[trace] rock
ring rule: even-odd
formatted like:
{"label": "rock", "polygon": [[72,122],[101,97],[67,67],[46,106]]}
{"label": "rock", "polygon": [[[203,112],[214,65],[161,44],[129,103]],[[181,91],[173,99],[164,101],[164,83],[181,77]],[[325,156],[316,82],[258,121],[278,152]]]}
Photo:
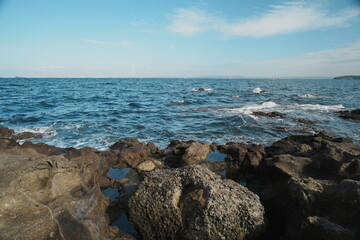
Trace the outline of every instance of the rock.
{"label": "rock", "polygon": [[286,180],[292,177],[300,177],[308,175],[305,173],[306,169],[305,167],[309,165],[313,161],[309,158],[301,157],[296,157],[292,155],[288,154],[281,154],[283,155],[278,155],[272,158],[265,159],[266,163],[266,168],[265,172],[268,179],[277,180],[282,179]]}
{"label": "rock", "polygon": [[346,111],[340,111],[339,113],[340,115],[338,116],[344,119],[348,119],[355,120],[359,121],[360,119],[360,109],[354,109],[356,110]]}
{"label": "rock", "polygon": [[144,148],[133,147],[129,147],[120,151],[117,153],[118,159],[117,158],[118,163],[125,163],[129,166],[133,168],[135,168],[142,162],[144,162],[148,160],[148,153],[146,149]]}
{"label": "rock", "polygon": [[40,134],[33,133],[29,132],[24,132],[19,134],[18,134],[12,137],[16,140],[16,141],[26,139],[40,139],[44,137]]}
{"label": "rock", "polygon": [[234,143],[226,143],[227,147],[225,151],[228,155],[225,160],[228,161],[234,161],[238,163],[244,167],[255,167],[259,166],[260,162],[264,159],[265,153],[266,155],[265,148],[261,145],[254,144]]}
{"label": "rock", "polygon": [[205,91],[205,88],[198,88],[198,91]]}
{"label": "rock", "polygon": [[309,177],[305,177],[307,178],[291,178],[288,183],[289,189],[289,193],[291,197],[295,202],[300,204],[307,209],[310,209],[315,202],[319,199],[324,189],[323,184],[319,181]]}
{"label": "rock", "polygon": [[134,138],[123,138],[116,142],[111,146],[110,145],[109,149],[115,151],[120,151],[129,148],[133,147],[142,148],[146,146],[146,144],[138,141],[138,139]]}
{"label": "rock", "polygon": [[0,139],[3,138],[7,138],[11,137],[14,133],[14,130],[4,127],[0,127]]}
{"label": "rock", "polygon": [[143,162],[138,165],[137,168],[140,171],[146,172],[154,170],[156,167],[154,163],[152,161],[148,160],[148,161]]}
{"label": "rock", "polygon": [[209,144],[201,142],[191,141],[184,142],[178,141],[172,141],[166,150],[166,154],[165,161],[168,165],[173,167],[182,166],[186,166],[199,163],[205,160],[207,156],[210,152],[210,148]]}
{"label": "rock", "polygon": [[300,119],[296,119],[295,121],[300,123],[308,125],[316,123],[315,122],[310,120],[299,118]]}
{"label": "rock", "polygon": [[64,149],[53,146],[48,145],[44,143],[39,143],[35,144],[29,141],[26,142],[21,145],[22,148],[27,148],[36,150],[38,153],[50,156],[57,155],[61,155],[66,153],[66,151]]}
{"label": "rock", "polygon": [[99,177],[105,172],[103,167],[107,165],[99,155],[91,151],[81,150],[81,156],[69,160],[62,156],[56,155],[50,156],[39,153],[38,148],[29,147],[17,146],[10,149],[1,149],[0,156],[0,187],[1,191],[0,204],[0,239],[103,239],[109,235],[108,220],[105,212],[108,204],[107,198],[101,193],[99,185]]}
{"label": "rock", "polygon": [[354,159],[353,159],[349,162],[343,163],[340,168],[338,174],[341,178],[345,178],[352,179],[360,181],[360,158],[356,158]]}
{"label": "rock", "polygon": [[349,229],[345,228],[326,219],[321,217],[314,216],[312,217],[308,217],[304,222],[301,227],[301,233],[302,239],[306,239],[327,240],[354,240],[359,239],[360,235],[356,236],[355,232]]}
{"label": "rock", "polygon": [[256,239],[263,230],[264,226],[264,209],[259,200],[258,196],[251,192],[246,188],[230,180],[223,180],[217,175],[204,168],[195,165],[177,169],[156,170],[146,174],[145,178],[141,183],[137,191],[131,197],[129,203],[129,215],[131,223],[137,228],[144,239]]}
{"label": "rock", "polygon": [[286,114],[275,111],[271,112],[252,112],[252,115],[259,117],[264,117],[277,118],[275,117],[283,118],[287,115]]}

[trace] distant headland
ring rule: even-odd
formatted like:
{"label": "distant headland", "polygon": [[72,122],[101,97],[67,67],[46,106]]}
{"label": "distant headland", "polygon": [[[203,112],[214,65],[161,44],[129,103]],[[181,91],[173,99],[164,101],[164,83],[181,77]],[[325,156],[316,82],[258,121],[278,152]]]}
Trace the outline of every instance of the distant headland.
{"label": "distant headland", "polygon": [[360,76],[358,75],[347,75],[343,76],[336,77],[333,79],[347,79],[345,80],[359,79],[360,81]]}

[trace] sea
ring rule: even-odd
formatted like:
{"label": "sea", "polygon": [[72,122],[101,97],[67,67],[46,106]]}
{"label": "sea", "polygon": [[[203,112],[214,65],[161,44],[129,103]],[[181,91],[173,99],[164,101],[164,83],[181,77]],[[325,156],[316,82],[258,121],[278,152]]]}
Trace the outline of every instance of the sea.
{"label": "sea", "polygon": [[[244,79],[170,78],[0,78],[0,125],[14,129],[17,133],[26,132],[41,133],[45,138],[31,141],[42,142],[55,146],[80,148],[88,146],[104,151],[117,140],[127,137],[137,138],[141,141],[154,143],[161,147],[166,147],[171,140],[194,140],[222,144],[230,142],[258,143],[266,146],[289,135],[300,134],[313,134],[320,131],[324,131],[337,137],[351,137],[356,144],[360,145],[360,126],[358,122],[340,118],[338,112],[360,108],[360,80],[310,79]],[[255,116],[252,112],[273,112],[274,110],[286,115],[274,118]],[[304,120],[311,121],[303,124]]]}

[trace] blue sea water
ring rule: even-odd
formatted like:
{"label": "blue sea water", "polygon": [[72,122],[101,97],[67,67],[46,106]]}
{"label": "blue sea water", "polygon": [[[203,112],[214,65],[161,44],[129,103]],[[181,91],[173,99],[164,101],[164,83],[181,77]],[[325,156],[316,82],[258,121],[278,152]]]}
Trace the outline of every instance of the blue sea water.
{"label": "blue sea water", "polygon": [[[91,146],[103,150],[120,138],[127,137],[135,137],[147,142],[152,141],[164,148],[171,139],[186,140],[197,140],[209,142],[224,143],[231,141],[260,143],[267,145],[277,140],[292,134],[308,134],[324,130],[336,136],[351,137],[358,145],[360,141],[360,131],[359,122],[342,119],[338,117],[337,111],[360,108],[360,80],[308,79],[283,79],[277,80],[255,79],[91,79],[55,79],[1,78],[0,83],[0,125],[14,129],[18,132],[30,131],[44,134],[44,138],[33,142],[42,142],[62,147],[77,147]],[[255,111],[278,111],[286,114],[285,118],[274,118],[256,117],[251,114]],[[315,123],[308,125],[297,122],[299,118],[313,121]],[[196,91],[203,87],[207,91]],[[264,89],[266,93],[259,93]]]}

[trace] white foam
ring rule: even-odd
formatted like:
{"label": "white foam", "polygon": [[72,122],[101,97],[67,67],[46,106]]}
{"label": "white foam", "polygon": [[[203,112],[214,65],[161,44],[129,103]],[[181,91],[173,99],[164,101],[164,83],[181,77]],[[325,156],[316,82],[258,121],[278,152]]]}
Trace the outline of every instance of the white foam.
{"label": "white foam", "polygon": [[182,100],[177,100],[179,101],[176,101],[174,102],[178,104],[182,104],[186,101]]}
{"label": "white foam", "polygon": [[304,110],[309,110],[326,111],[337,111],[345,108],[344,106],[340,104],[338,105],[329,105],[311,104],[297,104],[297,106]]}
{"label": "white foam", "polygon": [[315,94],[306,94],[302,95],[298,94],[299,97],[302,98],[319,98],[322,96]]}
{"label": "white foam", "polygon": [[56,124],[53,124],[49,126],[37,127],[28,127],[15,129],[15,133],[19,133],[28,132],[36,134],[40,134],[45,138],[49,138],[54,136],[57,135],[56,129],[55,131],[53,128],[53,126]]}
{"label": "white foam", "polygon": [[259,87],[256,88],[251,91],[254,93],[266,93],[268,92],[264,90]]}
{"label": "white foam", "polygon": [[278,106],[279,105],[274,102],[270,101],[269,102],[265,102],[261,104],[254,104],[248,105],[238,108],[222,109],[225,111],[231,114],[243,114],[248,115],[255,119],[257,119],[258,118],[254,116],[253,117],[252,112],[262,110],[270,109]]}

